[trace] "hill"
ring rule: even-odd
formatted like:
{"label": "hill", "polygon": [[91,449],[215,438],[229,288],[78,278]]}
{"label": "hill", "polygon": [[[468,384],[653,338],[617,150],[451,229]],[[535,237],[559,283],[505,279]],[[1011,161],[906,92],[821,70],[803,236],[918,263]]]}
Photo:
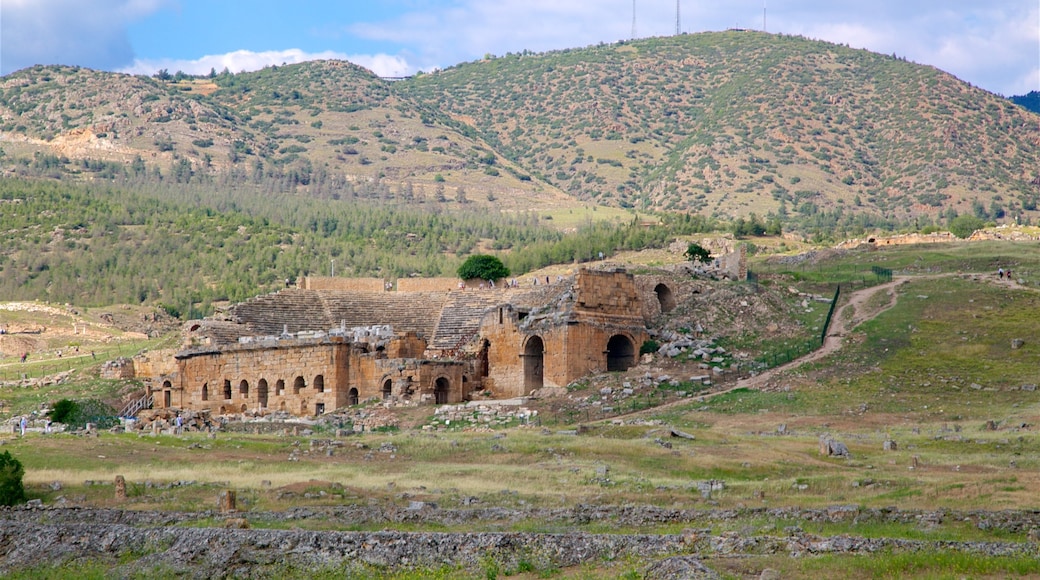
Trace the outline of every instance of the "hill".
{"label": "hill", "polygon": [[1011,101],[1035,113],[1040,113],[1040,91],[1032,91],[1025,95],[1010,97]]}
{"label": "hill", "polygon": [[166,81],[65,67],[35,67],[0,78],[0,143],[7,154],[6,169],[15,172],[35,153],[57,156],[49,173],[58,175],[86,158],[145,166],[184,182],[207,175],[268,181],[283,189],[329,197],[350,183],[382,181],[404,201],[461,202],[508,210],[536,207],[574,207],[590,203],[616,207],[681,211],[726,218],[773,213],[797,229],[822,228],[853,214],[866,226],[920,223],[954,211],[996,219],[1036,217],[1038,192],[1032,184],[1040,151],[1037,115],[941,71],[897,58],[804,38],[743,31],[730,31],[648,39],[538,54],[507,54],[396,82],[383,81],[357,66],[333,60],[270,68],[252,73]]}

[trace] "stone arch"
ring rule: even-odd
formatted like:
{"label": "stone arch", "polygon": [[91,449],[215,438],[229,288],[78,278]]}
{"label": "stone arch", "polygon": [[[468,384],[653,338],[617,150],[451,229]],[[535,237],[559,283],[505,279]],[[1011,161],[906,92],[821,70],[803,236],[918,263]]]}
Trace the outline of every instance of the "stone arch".
{"label": "stone arch", "polygon": [[285,381],[282,379],[278,379],[275,384],[275,388],[274,392],[276,396],[283,396],[285,393]]}
{"label": "stone arch", "polygon": [[674,293],[670,287],[664,283],[660,283],[655,286],[654,291],[659,303],[662,314],[672,311],[677,306]]}
{"label": "stone arch", "polygon": [[606,350],[607,360],[607,371],[622,371],[626,370],[634,365],[636,360],[636,351],[633,341],[628,337],[621,334],[612,336],[608,341]]}
{"label": "stone arch", "polygon": [[450,386],[450,381],[445,377],[436,378],[434,389],[435,401],[438,404],[445,404],[449,402]]}
{"label": "stone arch", "polygon": [[293,386],[293,394],[298,395],[302,389],[306,387],[305,379],[301,376],[297,376],[294,381]]}
{"label": "stone arch", "polygon": [[230,380],[224,380],[223,390],[224,400],[230,400],[232,397],[232,386]]}
{"label": "stone arch", "polygon": [[222,405],[219,408],[219,414],[222,415],[226,414],[226,407]]}
{"label": "stone arch", "polygon": [[388,399],[392,394],[392,380],[388,377],[383,380],[381,392],[383,399]]}
{"label": "stone arch", "polygon": [[249,393],[249,385],[247,380],[243,379],[239,382],[239,393],[243,399],[248,399]]}
{"label": "stone arch", "polygon": [[209,400],[209,396],[208,383],[204,383],[201,390],[201,400],[203,401],[207,401]]}
{"label": "stone arch", "polygon": [[268,383],[265,379],[261,378],[257,384],[257,390],[258,406],[261,408],[266,408],[268,403]]}
{"label": "stone arch", "polygon": [[324,392],[324,379],[323,375],[316,375],[313,384],[314,384],[314,388],[316,392]]}
{"label": "stone arch", "polygon": [[524,359],[524,394],[543,387],[544,383],[544,342],[540,336],[532,336],[527,341],[524,348],[523,361]]}
{"label": "stone arch", "polygon": [[350,389],[348,393],[348,405],[353,406],[359,404],[359,393],[357,387]]}

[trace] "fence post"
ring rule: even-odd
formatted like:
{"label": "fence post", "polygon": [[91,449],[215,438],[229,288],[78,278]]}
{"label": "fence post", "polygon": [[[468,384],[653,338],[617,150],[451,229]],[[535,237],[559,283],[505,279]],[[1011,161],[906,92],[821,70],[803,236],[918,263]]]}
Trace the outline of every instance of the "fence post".
{"label": "fence post", "polygon": [[830,324],[840,296],[841,286],[838,284],[833,298],[831,304],[824,322],[820,337],[820,345],[822,346],[825,340]]}

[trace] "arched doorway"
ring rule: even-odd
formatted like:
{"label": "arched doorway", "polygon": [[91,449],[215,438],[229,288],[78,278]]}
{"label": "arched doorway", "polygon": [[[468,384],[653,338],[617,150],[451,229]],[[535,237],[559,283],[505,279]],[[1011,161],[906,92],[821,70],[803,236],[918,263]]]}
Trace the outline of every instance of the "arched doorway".
{"label": "arched doorway", "polygon": [[249,393],[249,383],[245,380],[241,380],[239,386],[239,393],[243,399],[248,399]]}
{"label": "arched doorway", "polygon": [[284,396],[285,392],[285,384],[284,380],[280,379],[275,383],[275,396]]}
{"label": "arched doorway", "polygon": [[359,404],[359,393],[357,388],[351,388],[348,393],[348,405],[353,406]]}
{"label": "arched doorway", "polygon": [[163,393],[163,397],[164,407],[168,408],[172,406],[172,386],[171,381],[167,380],[162,383]]}
{"label": "arched doorway", "polygon": [[533,390],[538,389],[543,387],[544,373],[544,344],[542,339],[538,336],[533,336],[528,340],[524,350],[524,386],[525,394],[529,393]]}
{"label": "arched doorway", "polygon": [[224,400],[231,400],[232,396],[232,386],[230,380],[225,380],[224,383],[223,390]]}
{"label": "arched doorway", "polygon": [[607,347],[607,371],[624,371],[631,367],[635,364],[635,350],[633,342],[627,337],[623,335],[615,335],[608,340]]}
{"label": "arched doorway", "polygon": [[266,408],[268,403],[268,384],[266,379],[260,379],[257,385],[257,389],[258,405],[261,408]]}
{"label": "arched doorway", "polygon": [[383,399],[387,399],[391,397],[392,393],[392,379],[388,378],[383,382],[382,389],[382,395]]}
{"label": "arched doorway", "polygon": [[314,380],[314,387],[316,392],[324,392],[324,380],[323,375],[317,375]]}
{"label": "arched doorway", "polygon": [[663,283],[660,283],[654,288],[660,307],[662,313],[668,313],[676,307],[676,302],[672,289]]}
{"label": "arched doorway", "polygon": [[442,377],[435,380],[435,402],[438,404],[444,404],[448,403],[450,387],[450,384],[447,378]]}
{"label": "arched doorway", "polygon": [[302,376],[297,376],[294,381],[293,386],[293,394],[298,395],[302,389],[306,387],[305,380]]}

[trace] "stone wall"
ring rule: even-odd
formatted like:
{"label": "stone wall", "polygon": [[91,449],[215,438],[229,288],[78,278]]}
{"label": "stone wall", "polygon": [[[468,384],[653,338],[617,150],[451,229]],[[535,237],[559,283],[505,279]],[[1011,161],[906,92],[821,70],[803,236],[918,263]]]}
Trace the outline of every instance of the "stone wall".
{"label": "stone wall", "polygon": [[397,282],[397,291],[402,292],[427,292],[450,291],[458,289],[459,279],[455,278],[399,278]]}
{"label": "stone wall", "polygon": [[165,375],[169,375],[176,372],[176,362],[175,358],[176,350],[170,349],[165,350],[149,351],[137,355],[133,357],[133,370],[134,376],[141,377],[157,377]]}
{"label": "stone wall", "polygon": [[487,344],[488,377],[484,385],[498,397],[523,396],[543,387],[562,387],[590,373],[625,369],[636,364],[640,347],[647,337],[641,296],[632,276],[620,271],[603,272],[583,270],[578,273],[573,294],[569,295],[571,302],[562,301],[545,309],[527,310],[505,305],[488,313],[482,321],[480,335]]}
{"label": "stone wall", "polygon": [[328,290],[362,292],[382,292],[386,291],[386,285],[387,281],[379,278],[357,278],[335,277],[320,277],[308,276],[304,278],[300,287],[307,290]]}
{"label": "stone wall", "polygon": [[308,415],[346,405],[348,400],[348,372],[350,365],[351,344],[339,337],[326,340],[295,340],[290,349],[286,341],[257,342],[216,350],[188,351],[177,355],[178,369],[176,376],[161,387],[162,392],[155,397],[155,406],[185,408],[223,413],[264,408]]}
{"label": "stone wall", "polygon": [[319,414],[369,399],[396,398],[401,401],[421,403],[455,403],[463,401],[471,388],[480,385],[479,377],[474,377],[473,364],[449,360],[422,360],[426,342],[413,333],[405,333],[390,340],[370,343],[352,341],[344,337],[253,341],[231,347],[185,351],[177,356],[177,371],[157,388],[154,406],[207,410],[219,414],[258,410],[286,411],[298,415]]}
{"label": "stone wall", "polygon": [[[645,565],[671,556],[695,554],[704,559],[744,556],[801,557],[817,554],[949,553],[990,556],[1030,557],[1038,553],[1036,540],[1010,536],[1006,541],[941,541],[843,535],[829,536],[804,532],[801,525],[817,522],[880,522],[941,526],[947,521],[988,530],[996,529],[1025,536],[1027,530],[1037,530],[1037,514],[1021,511],[965,512],[951,511],[929,512],[835,506],[817,509],[788,508],[725,510],[680,510],[643,506],[576,506],[572,508],[519,510],[492,507],[471,510],[441,509],[422,501],[406,508],[383,509],[369,506],[309,507],[279,512],[245,512],[227,523],[246,528],[253,523],[283,522],[295,525],[307,520],[385,524],[389,522],[436,523],[451,527],[492,522],[513,523],[528,520],[570,527],[599,522],[612,527],[659,526],[665,522],[689,525],[681,534],[624,534],[492,532],[442,533],[385,531],[363,532],[207,528],[184,524],[213,520],[213,512],[174,512],[20,507],[0,509],[0,574],[39,567],[45,562],[57,566],[88,562],[107,566],[112,577],[148,576],[150,572],[196,577],[267,577],[290,570],[299,572],[336,570],[346,575],[382,570],[452,566],[478,573],[490,562],[504,569],[517,569],[521,561],[545,570],[584,565],[602,566],[612,562]],[[749,525],[716,535],[711,532],[711,523],[756,518],[790,526],[762,532]]]}

